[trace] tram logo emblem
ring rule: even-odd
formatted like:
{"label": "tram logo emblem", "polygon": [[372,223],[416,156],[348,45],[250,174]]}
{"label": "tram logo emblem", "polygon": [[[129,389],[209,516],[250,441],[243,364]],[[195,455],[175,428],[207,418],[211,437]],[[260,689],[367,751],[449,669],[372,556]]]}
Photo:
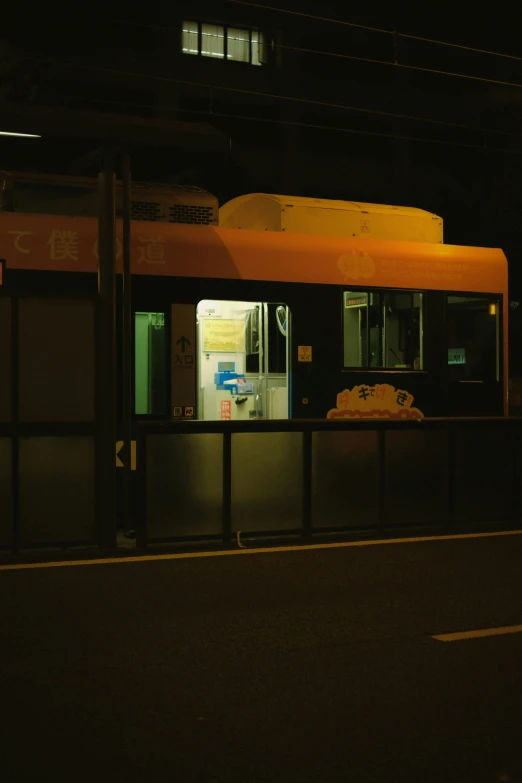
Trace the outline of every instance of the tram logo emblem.
{"label": "tram logo emblem", "polygon": [[374,261],[368,253],[364,250],[360,248],[356,250],[342,255],[338,260],[338,268],[346,282],[361,279],[368,279],[374,276],[376,267]]}
{"label": "tram logo emblem", "polygon": [[389,384],[375,384],[374,386],[361,384],[350,390],[345,390],[337,395],[337,407],[327,412],[327,419],[357,418],[423,419],[424,415],[418,408],[412,407],[414,397],[408,391],[397,389]]}

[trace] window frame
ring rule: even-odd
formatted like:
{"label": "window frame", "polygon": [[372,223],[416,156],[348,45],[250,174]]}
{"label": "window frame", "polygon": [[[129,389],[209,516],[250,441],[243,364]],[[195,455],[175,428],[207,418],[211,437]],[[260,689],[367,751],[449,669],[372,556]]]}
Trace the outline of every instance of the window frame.
{"label": "window frame", "polygon": [[[429,291],[425,289],[411,289],[387,287],[363,286],[346,286],[341,287],[341,364],[342,372],[385,373],[414,373],[419,374],[427,372],[425,365],[426,358],[425,342],[427,318],[426,311]],[[367,363],[363,366],[345,365],[345,301],[345,292],[365,293],[369,296],[374,293],[381,298],[380,307],[385,302],[386,294],[420,294],[422,298],[422,313],[420,343],[420,355],[424,357],[423,367],[418,369],[411,367],[389,367],[381,366],[373,367],[368,364],[368,360],[370,353],[370,330],[366,328],[366,351]],[[381,339],[385,339],[386,329],[385,321],[381,325]]]}
{"label": "window frame", "polygon": [[[446,289],[442,291],[444,307],[445,337],[444,353],[445,359],[445,368],[450,383],[465,384],[481,384],[485,385],[494,384],[498,384],[503,385],[504,381],[504,300],[503,293],[472,291],[458,291]],[[496,321],[495,348],[496,353],[495,360],[495,379],[453,379],[449,378],[449,363],[447,357],[449,334],[448,329],[449,299],[451,296],[465,299],[476,300],[480,299],[488,301],[489,305],[494,304],[499,308],[495,315]]]}
{"label": "window frame", "polygon": [[[269,41],[266,32],[257,27],[237,25],[220,22],[215,22],[207,20],[185,18],[182,21],[182,26],[180,32],[180,47],[182,55],[202,57],[206,59],[215,60],[257,67],[268,65],[268,51]],[[223,56],[216,56],[206,55],[202,53],[202,26],[205,24],[212,25],[223,30],[224,40]],[[233,59],[228,57],[228,43],[229,39],[228,34],[229,29],[237,30],[241,30],[248,34],[249,50],[249,61]],[[198,50],[197,53],[183,51],[183,36],[185,24],[193,24],[197,25]],[[258,34],[258,49],[263,46],[265,53],[264,60],[260,59],[258,64],[253,62],[253,52],[252,33],[255,32]],[[264,41],[262,45],[260,40],[263,35]]]}

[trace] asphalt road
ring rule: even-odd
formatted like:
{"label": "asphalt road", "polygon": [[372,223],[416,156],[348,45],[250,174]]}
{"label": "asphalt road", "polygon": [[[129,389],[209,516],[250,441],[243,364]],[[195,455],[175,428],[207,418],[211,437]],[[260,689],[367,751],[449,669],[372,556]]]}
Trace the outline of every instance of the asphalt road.
{"label": "asphalt road", "polygon": [[435,634],[522,624],[522,535],[508,536],[177,560],[8,571],[0,570],[2,634],[0,646],[1,747],[0,774],[1,781],[150,781],[291,782],[326,781],[441,782],[522,781],[522,633],[446,643],[432,639]]}

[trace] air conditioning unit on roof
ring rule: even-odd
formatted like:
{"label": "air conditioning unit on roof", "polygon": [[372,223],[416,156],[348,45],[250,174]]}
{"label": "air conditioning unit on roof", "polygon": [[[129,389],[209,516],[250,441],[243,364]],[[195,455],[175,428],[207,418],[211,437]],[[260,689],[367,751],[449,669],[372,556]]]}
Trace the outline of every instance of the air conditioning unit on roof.
{"label": "air conditioning unit on roof", "polygon": [[[96,217],[98,213],[97,179],[1,171],[0,176],[1,197],[0,210],[36,214],[55,214],[88,217]],[[131,219],[141,221],[178,223],[198,225],[218,225],[219,211],[217,198],[203,189],[191,186],[138,182],[131,182]],[[122,217],[122,186],[117,182],[116,207],[117,217]]]}
{"label": "air conditioning unit on roof", "polygon": [[345,201],[309,198],[271,194],[254,193],[235,198],[223,205],[220,210],[220,226],[225,227],[308,234],[318,234],[331,237],[351,237],[443,243],[443,220],[438,215],[416,208]]}

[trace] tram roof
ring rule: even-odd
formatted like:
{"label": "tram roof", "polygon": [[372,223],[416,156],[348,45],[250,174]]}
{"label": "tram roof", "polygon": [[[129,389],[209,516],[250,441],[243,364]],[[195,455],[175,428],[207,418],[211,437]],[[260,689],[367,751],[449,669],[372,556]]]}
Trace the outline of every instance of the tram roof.
{"label": "tram roof", "polygon": [[[133,221],[131,228],[131,270],[135,274],[328,284],[362,287],[386,287],[488,292],[507,292],[507,260],[502,250],[441,244],[299,234],[294,233]],[[97,221],[92,218],[4,212],[0,214],[0,254],[9,269],[97,272]],[[118,239],[117,265],[121,270],[121,240]],[[122,224],[118,220],[117,235],[121,238]]]}

